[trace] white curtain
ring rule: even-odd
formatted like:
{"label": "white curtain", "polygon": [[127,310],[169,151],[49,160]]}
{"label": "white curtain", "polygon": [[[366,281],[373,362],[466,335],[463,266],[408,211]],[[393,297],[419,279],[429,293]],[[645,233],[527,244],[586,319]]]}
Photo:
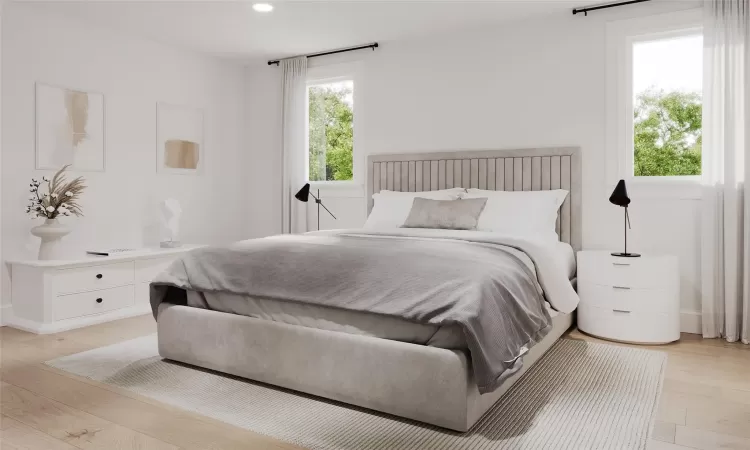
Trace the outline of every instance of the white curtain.
{"label": "white curtain", "polygon": [[306,97],[307,58],[303,57],[281,60],[283,88],[282,131],[282,234],[307,232],[307,225],[306,204],[298,201],[294,198],[294,194],[306,183],[305,171],[307,154],[306,143],[306,110],[307,106]]}
{"label": "white curtain", "polygon": [[748,0],[706,0],[704,11],[704,63],[703,158],[704,183],[702,203],[702,296],[703,336],[709,338],[722,337],[731,342],[740,340],[746,344],[750,343],[750,199],[745,181],[750,172],[750,152],[748,134],[750,130],[750,6]]}

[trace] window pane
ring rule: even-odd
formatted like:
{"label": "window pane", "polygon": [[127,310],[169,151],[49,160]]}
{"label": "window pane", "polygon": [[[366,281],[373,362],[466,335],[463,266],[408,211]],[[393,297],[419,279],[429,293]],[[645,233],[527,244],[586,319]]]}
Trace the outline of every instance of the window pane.
{"label": "window pane", "polygon": [[339,181],[352,180],[353,170],[353,80],[335,82],[315,85],[308,87],[309,103],[309,181]]}
{"label": "window pane", "polygon": [[634,43],[633,48],[634,142],[634,176],[672,176],[701,175],[702,125],[702,77],[703,39],[701,34],[681,37]]}

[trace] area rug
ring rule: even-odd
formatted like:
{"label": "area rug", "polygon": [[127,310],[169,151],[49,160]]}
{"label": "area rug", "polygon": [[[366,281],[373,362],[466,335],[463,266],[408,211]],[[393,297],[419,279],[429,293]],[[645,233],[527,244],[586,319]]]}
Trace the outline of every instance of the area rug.
{"label": "area rug", "polygon": [[645,449],[654,419],[666,364],[666,353],[567,339],[560,340],[498,402],[468,433],[459,433],[343,404],[164,360],[158,356],[156,335],[153,335],[49,361],[49,366],[121,388],[187,410],[309,449],[361,449],[365,450],[460,449],[472,450],[517,449]]}

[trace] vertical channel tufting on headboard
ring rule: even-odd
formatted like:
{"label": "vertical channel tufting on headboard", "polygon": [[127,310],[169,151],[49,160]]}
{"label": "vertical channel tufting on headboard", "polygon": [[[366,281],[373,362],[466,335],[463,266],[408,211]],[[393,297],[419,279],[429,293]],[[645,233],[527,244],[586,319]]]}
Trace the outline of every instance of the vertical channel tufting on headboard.
{"label": "vertical channel tufting on headboard", "polygon": [[367,189],[368,215],[373,205],[372,195],[382,190],[412,192],[438,190],[457,187],[512,191],[517,190],[542,190],[565,189],[570,193],[561,207],[556,226],[561,241],[569,243],[576,251],[581,249],[581,150],[576,147],[546,148],[397,154],[377,154],[368,156],[367,174]]}

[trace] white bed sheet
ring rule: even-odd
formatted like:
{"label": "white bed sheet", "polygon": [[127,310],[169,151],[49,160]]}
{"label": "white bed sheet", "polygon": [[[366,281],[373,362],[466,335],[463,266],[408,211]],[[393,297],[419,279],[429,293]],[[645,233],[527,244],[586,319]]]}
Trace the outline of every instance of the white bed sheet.
{"label": "white bed sheet", "polygon": [[[247,316],[267,320],[331,331],[375,337],[449,349],[466,349],[464,336],[459,326],[437,326],[413,323],[402,319],[370,313],[343,310],[322,306],[224,293],[202,293],[189,291],[187,297],[188,306]],[[569,279],[574,279],[576,272],[575,254],[571,246],[560,241],[555,247],[553,254],[567,271]],[[534,265],[530,258],[519,250],[507,247],[507,250],[515,255],[534,272]],[[545,301],[548,310],[553,317],[559,314]]]}

